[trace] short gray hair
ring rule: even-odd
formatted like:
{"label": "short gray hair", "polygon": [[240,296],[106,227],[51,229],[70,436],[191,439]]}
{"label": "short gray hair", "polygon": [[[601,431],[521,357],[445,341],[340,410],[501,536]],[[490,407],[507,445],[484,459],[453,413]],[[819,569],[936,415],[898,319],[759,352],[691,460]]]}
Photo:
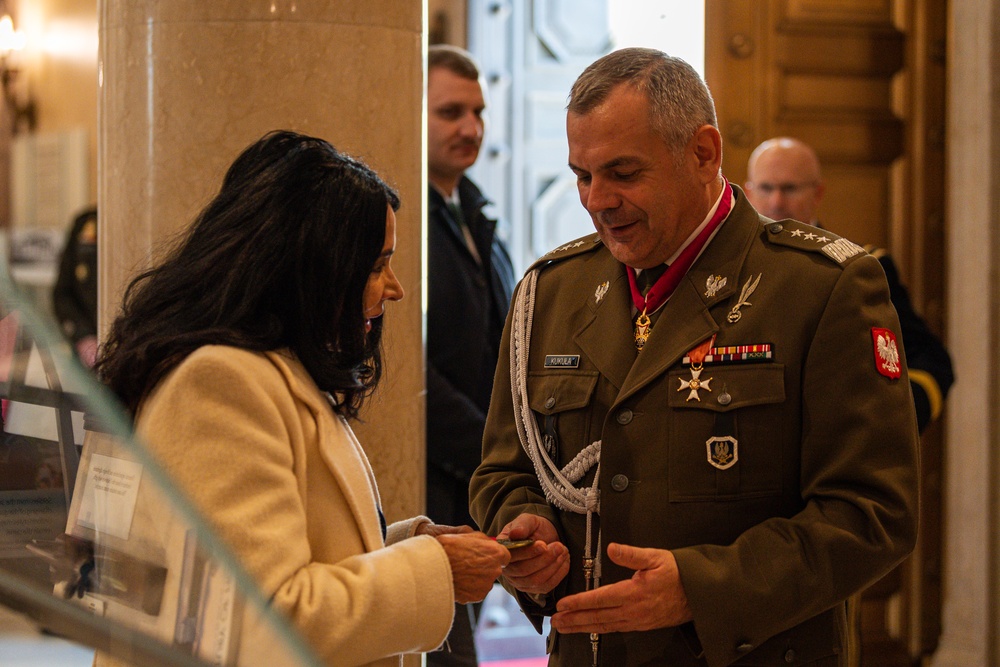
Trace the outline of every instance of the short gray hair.
{"label": "short gray hair", "polygon": [[577,114],[586,114],[604,102],[613,89],[620,84],[627,83],[646,95],[649,101],[650,124],[671,148],[678,150],[685,146],[699,127],[706,124],[718,128],[714,102],[707,86],[701,77],[686,61],[649,48],[626,48],[611,53],[595,61],[578,77],[571,90],[567,110]]}

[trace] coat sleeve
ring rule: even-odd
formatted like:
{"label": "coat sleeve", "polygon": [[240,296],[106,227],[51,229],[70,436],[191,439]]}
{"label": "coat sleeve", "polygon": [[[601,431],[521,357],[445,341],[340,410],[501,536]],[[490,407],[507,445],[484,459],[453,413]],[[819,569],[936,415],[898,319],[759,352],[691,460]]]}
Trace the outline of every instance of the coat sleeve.
{"label": "coat sleeve", "polygon": [[[233,552],[274,607],[285,614],[326,664],[358,665],[392,654],[431,650],[440,644],[448,633],[454,608],[450,568],[443,548],[430,536],[415,537],[366,553],[363,548],[337,562],[317,562],[312,559],[304,502],[304,444],[310,426],[307,408],[294,398],[279,371],[262,356],[218,348],[201,348],[162,382],[140,412],[138,431],[156,459]],[[343,541],[356,539],[357,526],[329,526],[330,531],[341,531]]]}
{"label": "coat sleeve", "polygon": [[899,338],[899,323],[889,301],[886,283],[876,261],[867,256],[846,266],[833,288],[802,364],[801,400],[803,418],[800,457],[802,510],[790,517],[769,519],[747,530],[728,546],[699,545],[675,550],[681,580],[693,614],[695,628],[711,667],[727,665],[778,633],[794,627],[836,605],[884,575],[914,548],[917,525],[918,434],[906,369],[900,353],[901,375],[896,380],[879,372],[873,329],[888,328]]}

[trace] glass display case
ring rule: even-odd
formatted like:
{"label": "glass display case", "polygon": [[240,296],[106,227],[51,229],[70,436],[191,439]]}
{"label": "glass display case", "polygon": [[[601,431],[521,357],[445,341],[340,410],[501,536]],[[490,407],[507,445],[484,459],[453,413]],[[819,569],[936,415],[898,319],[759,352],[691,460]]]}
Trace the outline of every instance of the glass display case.
{"label": "glass display case", "polygon": [[318,661],[284,618],[272,611],[254,583],[134,437],[129,422],[113,396],[79,364],[49,318],[38,313],[10,279],[6,265],[0,268],[0,604],[27,618],[47,632],[90,647],[121,663],[151,665],[319,665]]}

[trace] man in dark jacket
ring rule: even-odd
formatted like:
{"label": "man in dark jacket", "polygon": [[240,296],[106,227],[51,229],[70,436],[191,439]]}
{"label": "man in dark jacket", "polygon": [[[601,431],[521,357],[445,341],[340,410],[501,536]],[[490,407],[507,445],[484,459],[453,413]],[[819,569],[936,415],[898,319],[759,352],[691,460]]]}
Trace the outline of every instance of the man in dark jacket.
{"label": "man in dark jacket", "polygon": [[[468,509],[468,481],[481,460],[481,445],[501,337],[513,286],[513,270],[508,253],[496,234],[496,222],[482,213],[488,201],[464,172],[476,162],[484,133],[485,98],[478,68],[468,53],[452,46],[437,45],[430,47],[428,57],[428,143],[429,209],[427,347],[427,514],[436,522],[451,525],[472,525]],[[472,633],[472,608],[460,607],[445,650],[428,654],[428,665],[477,665]]]}

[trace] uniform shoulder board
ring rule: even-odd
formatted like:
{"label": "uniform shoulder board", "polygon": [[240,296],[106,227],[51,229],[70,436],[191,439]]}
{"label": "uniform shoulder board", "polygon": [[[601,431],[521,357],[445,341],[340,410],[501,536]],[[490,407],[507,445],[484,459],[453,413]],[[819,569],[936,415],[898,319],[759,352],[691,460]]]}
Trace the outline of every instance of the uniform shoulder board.
{"label": "uniform shoulder board", "polygon": [[780,221],[773,221],[765,223],[766,237],[769,242],[810,252],[817,252],[825,255],[842,266],[857,257],[866,254],[865,248],[847,239],[839,236],[827,230],[794,220],[788,219]]}
{"label": "uniform shoulder board", "polygon": [[551,250],[537,259],[528,269],[528,271],[556,262],[588,252],[590,252],[602,246],[598,233],[593,234],[577,239]]}

